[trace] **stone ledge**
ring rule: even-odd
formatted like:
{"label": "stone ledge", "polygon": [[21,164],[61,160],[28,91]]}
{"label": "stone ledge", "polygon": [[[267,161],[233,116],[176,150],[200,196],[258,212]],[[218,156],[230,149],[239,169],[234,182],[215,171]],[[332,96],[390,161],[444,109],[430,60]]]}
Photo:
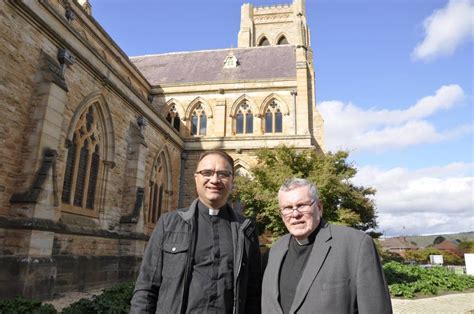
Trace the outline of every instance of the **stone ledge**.
{"label": "stone ledge", "polygon": [[131,232],[132,233],[118,233],[100,229],[100,230],[79,226],[70,226],[60,222],[56,222],[47,219],[33,218],[16,218],[0,217],[0,228],[11,229],[21,229],[32,230],[47,231],[64,234],[82,235],[116,239],[141,240],[147,241],[150,237],[143,234]]}

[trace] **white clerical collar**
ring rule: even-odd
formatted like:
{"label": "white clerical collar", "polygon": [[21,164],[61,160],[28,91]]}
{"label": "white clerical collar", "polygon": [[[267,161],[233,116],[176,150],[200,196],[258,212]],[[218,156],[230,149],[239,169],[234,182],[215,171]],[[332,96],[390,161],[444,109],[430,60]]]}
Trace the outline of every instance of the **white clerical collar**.
{"label": "white clerical collar", "polygon": [[209,208],[209,215],[212,216],[217,216],[219,213],[219,209],[215,209]]}
{"label": "white clerical collar", "polygon": [[299,239],[294,238],[298,245],[300,245],[300,246],[309,244],[310,240],[309,242],[309,238],[306,238],[298,240]]}

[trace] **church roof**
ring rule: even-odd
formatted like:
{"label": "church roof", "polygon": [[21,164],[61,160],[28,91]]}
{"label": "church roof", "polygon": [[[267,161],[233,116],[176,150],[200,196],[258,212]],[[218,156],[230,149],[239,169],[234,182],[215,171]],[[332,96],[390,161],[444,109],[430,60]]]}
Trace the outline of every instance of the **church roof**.
{"label": "church roof", "polygon": [[[229,82],[247,80],[290,79],[296,78],[296,45],[282,45],[280,46],[273,46],[242,48],[173,53],[132,57],[130,59],[152,85],[165,85],[174,84],[197,83]],[[234,68],[224,68],[224,62],[231,53],[238,59],[238,66]]]}

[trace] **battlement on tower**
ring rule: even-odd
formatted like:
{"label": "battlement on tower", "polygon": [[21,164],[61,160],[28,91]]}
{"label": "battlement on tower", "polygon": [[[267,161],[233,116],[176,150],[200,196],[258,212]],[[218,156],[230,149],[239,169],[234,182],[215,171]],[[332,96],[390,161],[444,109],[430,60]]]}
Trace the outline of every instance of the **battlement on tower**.
{"label": "battlement on tower", "polygon": [[[292,4],[274,4],[276,5],[258,6],[254,6],[255,13],[268,13],[266,12],[269,11],[278,11],[276,12],[283,11],[287,11],[292,9]],[[274,13],[272,12],[268,12],[269,13]]]}
{"label": "battlement on tower", "polygon": [[249,47],[270,45],[291,44],[307,47],[310,45],[308,27],[306,23],[305,0],[294,0],[289,4],[278,4],[262,6],[254,6],[248,3],[242,5],[241,14],[241,25],[238,40],[238,47]]}

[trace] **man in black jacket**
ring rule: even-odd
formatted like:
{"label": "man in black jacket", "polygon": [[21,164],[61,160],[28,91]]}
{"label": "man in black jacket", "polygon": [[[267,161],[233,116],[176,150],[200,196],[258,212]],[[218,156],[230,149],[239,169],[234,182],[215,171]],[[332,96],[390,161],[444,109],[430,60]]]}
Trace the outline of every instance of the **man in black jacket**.
{"label": "man in black jacket", "polygon": [[235,212],[227,203],[233,184],[233,160],[227,153],[219,151],[207,151],[200,156],[195,175],[195,180],[198,197],[189,207],[162,215],[147,245],[131,303],[131,313],[260,313],[261,271],[260,253],[256,228],[252,222]]}

